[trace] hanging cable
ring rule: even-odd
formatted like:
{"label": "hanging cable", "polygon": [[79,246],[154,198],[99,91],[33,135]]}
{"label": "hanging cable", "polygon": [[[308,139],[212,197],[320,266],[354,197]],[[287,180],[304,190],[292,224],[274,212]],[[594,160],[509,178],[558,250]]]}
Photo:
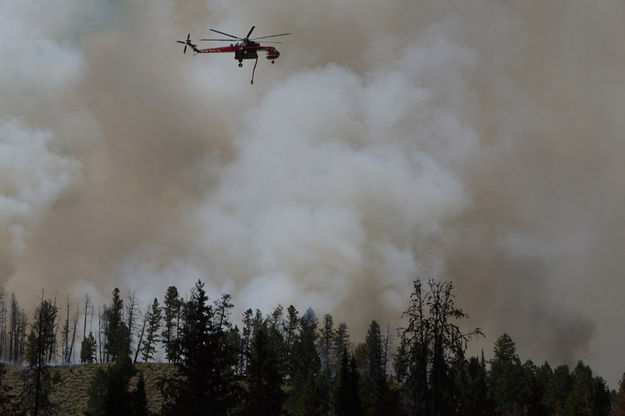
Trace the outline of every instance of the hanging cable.
{"label": "hanging cable", "polygon": [[257,56],[255,62],[252,73],[251,84],[253,85],[255,71],[258,60],[258,58]]}

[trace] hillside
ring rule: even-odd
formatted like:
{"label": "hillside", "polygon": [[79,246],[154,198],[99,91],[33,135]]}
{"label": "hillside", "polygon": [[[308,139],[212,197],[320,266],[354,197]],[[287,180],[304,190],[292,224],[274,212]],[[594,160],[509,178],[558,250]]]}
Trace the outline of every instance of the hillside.
{"label": "hillside", "polygon": [[[54,405],[57,414],[66,416],[83,415],[87,405],[89,386],[97,368],[104,367],[110,364],[88,364],[63,367],[50,367],[50,372],[52,380],[52,387],[51,400]],[[138,371],[143,371],[146,383],[147,399],[149,410],[155,412],[161,409],[162,397],[157,386],[157,380],[164,376],[170,376],[175,372],[175,368],[172,364],[160,363],[140,363],[136,365]],[[12,403],[16,403],[23,385],[20,376],[23,368],[19,366],[7,366],[3,384],[9,388],[8,393]],[[135,380],[130,383],[134,384]]]}

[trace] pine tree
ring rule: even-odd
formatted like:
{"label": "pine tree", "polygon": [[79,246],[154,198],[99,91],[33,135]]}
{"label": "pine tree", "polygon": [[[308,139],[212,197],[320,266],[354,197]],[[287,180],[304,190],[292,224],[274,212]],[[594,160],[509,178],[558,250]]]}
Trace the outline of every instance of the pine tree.
{"label": "pine tree", "polygon": [[[238,389],[234,372],[238,352],[228,343],[229,339],[228,333],[222,330],[229,326],[224,320],[225,316],[215,315],[215,309],[210,305],[202,282],[198,280],[192,292],[191,299],[183,305],[183,324],[180,329],[179,339],[180,359],[177,365],[183,380],[173,381],[173,385],[165,389],[173,397],[166,397],[166,405],[163,410],[163,414],[168,415],[192,414],[225,415],[237,401]],[[221,300],[227,304],[226,299]]]}
{"label": "pine tree", "polygon": [[134,416],[135,404],[134,395],[129,390],[130,379],[136,373],[128,352],[118,355],[115,362],[106,369],[98,368],[90,384],[86,415],[89,416],[107,416],[111,415],[120,416]]}
{"label": "pine tree", "polygon": [[178,292],[175,286],[169,286],[165,295],[163,312],[165,328],[161,334],[163,343],[165,347],[165,351],[167,360],[175,363],[179,361],[178,335],[179,321],[181,311],[182,301],[179,297]]}
{"label": "pine tree", "polygon": [[515,342],[505,333],[496,340],[494,348],[494,357],[490,362],[491,366],[490,377],[490,388],[497,412],[504,414],[508,412],[512,412],[514,408],[521,408],[525,404],[523,398],[523,370],[518,356],[516,352]]}
{"label": "pine tree", "polygon": [[123,322],[123,302],[119,295],[119,289],[115,288],[113,292],[112,306],[107,309],[107,325],[105,330],[106,340],[105,349],[109,358],[114,361],[121,356],[129,353],[130,349],[130,338],[129,329],[125,322]]}
{"label": "pine tree", "polygon": [[573,386],[573,379],[570,373],[568,365],[560,365],[554,369],[547,386],[546,399],[546,403],[553,412],[561,415],[565,406],[565,402]]}
{"label": "pine tree", "polygon": [[464,357],[468,342],[472,336],[482,334],[479,329],[466,333],[462,332],[455,321],[468,317],[463,311],[455,306],[452,282],[429,280],[428,289],[424,288],[419,280],[415,281],[407,310],[402,314],[407,320],[408,326],[399,330],[405,365],[404,400],[409,412],[428,415],[445,415],[450,413],[456,405],[454,401],[453,382],[453,369],[448,363],[459,363]]}
{"label": "pine tree", "polygon": [[463,360],[462,366],[462,370],[456,373],[456,383],[459,396],[459,404],[458,413],[465,416],[489,416],[494,414],[493,406],[489,398],[487,380],[487,373],[484,361],[480,361],[477,357],[471,357],[468,362]]}
{"label": "pine tree", "polygon": [[341,322],[336,330],[334,339],[335,343],[333,349],[335,353],[335,360],[339,365],[342,359],[343,352],[348,350],[350,345],[348,328],[346,322]]}
{"label": "pine tree", "polygon": [[156,350],[156,346],[159,336],[158,332],[161,320],[161,309],[159,306],[158,300],[155,298],[146,318],[147,323],[147,327],[145,339],[141,342],[142,358],[144,362],[146,362],[151,359]]}
{"label": "pine tree", "polygon": [[280,415],[284,399],[284,395],[281,388],[282,380],[282,376],[280,372],[279,351],[278,346],[273,344],[270,332],[266,325],[262,325],[260,329],[256,332],[251,345],[249,364],[247,370],[246,382],[247,388],[244,413],[246,415],[254,415],[263,416]]}
{"label": "pine tree", "polygon": [[329,314],[324,315],[324,324],[320,331],[319,344],[319,354],[322,368],[327,367],[334,368],[333,357],[333,347],[335,343],[336,332],[333,327],[333,317]]}
{"label": "pine tree", "polygon": [[523,387],[522,400],[527,413],[536,416],[545,416],[549,414],[549,410],[545,403],[546,388],[546,384],[539,368],[530,360],[528,360],[522,365],[523,377],[520,381]]}
{"label": "pine tree", "polygon": [[335,412],[337,416],[361,416],[362,410],[359,389],[359,374],[354,356],[349,360],[347,350],[343,350],[338,373],[337,378],[335,394]]}
{"label": "pine tree", "polygon": [[625,372],[621,378],[619,385],[619,389],[615,397],[614,401],[614,405],[612,411],[611,416],[625,416]]}
{"label": "pine tree", "polygon": [[145,384],[145,380],[143,372],[140,372],[137,382],[137,386],[135,390],[132,394],[132,409],[133,413],[132,416],[148,416],[149,414],[147,406],[147,400]]}
{"label": "pine tree", "polygon": [[298,335],[295,340],[293,347],[293,356],[294,374],[292,382],[293,387],[289,401],[289,406],[293,414],[298,415],[314,415],[319,414],[324,411],[325,404],[322,399],[317,379],[321,369],[320,358],[316,347],[317,335],[317,327],[318,323],[313,310],[309,308],[300,321],[300,330]]}
{"label": "pine tree", "polygon": [[21,401],[23,408],[31,410],[31,413],[35,416],[48,414],[52,409],[52,404],[49,399],[51,384],[50,376],[47,365],[49,357],[48,353],[51,347],[55,342],[55,322],[57,314],[57,308],[50,301],[44,300],[42,295],[42,300],[34,315],[34,322],[29,335],[26,348],[28,361],[28,366],[22,375],[24,381],[24,385],[21,397]]}
{"label": "pine tree", "polygon": [[91,331],[88,336],[83,340],[81,347],[80,358],[82,364],[87,363],[89,364],[95,362],[96,351],[96,347],[97,347],[95,339]]}
{"label": "pine tree", "polygon": [[384,414],[387,407],[388,387],[386,376],[386,370],[384,364],[384,351],[380,327],[376,321],[372,321],[367,332],[365,342],[366,364],[363,383],[364,389],[364,402],[367,415],[380,415]]}
{"label": "pine tree", "polygon": [[293,379],[295,371],[296,361],[294,348],[297,337],[297,332],[299,325],[299,321],[298,312],[294,306],[290,305],[287,309],[287,317],[284,328],[284,347],[282,357],[282,361],[284,364],[284,373],[289,379]]}

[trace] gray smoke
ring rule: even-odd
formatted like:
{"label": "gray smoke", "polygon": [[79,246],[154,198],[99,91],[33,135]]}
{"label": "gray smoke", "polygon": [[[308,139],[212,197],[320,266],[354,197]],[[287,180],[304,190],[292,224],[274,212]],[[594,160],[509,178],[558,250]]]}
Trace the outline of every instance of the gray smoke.
{"label": "gray smoke", "polygon": [[[360,332],[371,318],[397,325],[413,279],[433,276],[455,280],[459,303],[472,318],[467,325],[484,327],[486,350],[504,330],[516,339],[522,357],[563,363],[582,357],[613,385],[625,366],[617,361],[625,341],[612,335],[621,331],[620,252],[625,201],[623,155],[625,56],[624,4],[616,0],[539,2],[398,0],[384,2],[339,0],[277,2],[133,0],[103,2],[62,0],[51,10],[12,0],[0,4],[0,53],[6,58],[0,66],[0,283],[29,302],[41,288],[78,296],[88,291],[105,301],[114,286],[138,291],[143,299],[162,295],[170,283],[185,291],[201,277],[214,295],[230,291],[237,305],[268,310],[279,303],[331,313]],[[249,85],[251,63],[239,70],[230,55],[183,56],[175,39],[206,37],[209,26],[243,36],[255,24],[257,36],[289,31],[275,65],[259,61],[255,85]]]}

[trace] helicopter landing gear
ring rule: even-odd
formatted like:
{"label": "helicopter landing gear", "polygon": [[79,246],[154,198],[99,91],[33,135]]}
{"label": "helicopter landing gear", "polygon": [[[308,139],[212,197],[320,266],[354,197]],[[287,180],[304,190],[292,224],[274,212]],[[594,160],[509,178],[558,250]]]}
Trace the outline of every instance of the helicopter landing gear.
{"label": "helicopter landing gear", "polygon": [[241,67],[243,66],[242,62],[239,62],[238,66]]}

